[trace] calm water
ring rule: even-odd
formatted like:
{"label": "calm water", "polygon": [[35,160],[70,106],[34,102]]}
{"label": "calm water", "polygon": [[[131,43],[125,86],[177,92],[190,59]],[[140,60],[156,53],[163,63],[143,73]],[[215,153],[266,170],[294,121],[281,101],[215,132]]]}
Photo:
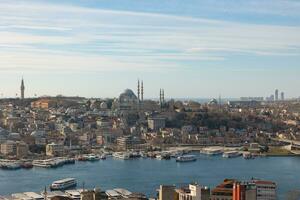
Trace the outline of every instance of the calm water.
{"label": "calm water", "polygon": [[259,158],[252,160],[246,160],[242,158],[225,159],[221,157],[209,157],[199,155],[199,159],[195,162],[185,163],[177,163],[173,160],[138,159],[136,160],[117,160],[110,158],[104,161],[92,162],[80,162],[74,165],[66,165],[60,168],[54,169],[49,169],[35,168],[28,170],[23,169],[15,171],[10,171],[0,170],[0,194],[2,195],[19,192],[32,191],[41,191],[46,185],[48,186],[52,181],[67,177],[74,177],[78,179],[79,184],[85,182],[86,187],[92,187],[97,186],[103,189],[107,189],[121,187],[128,189],[131,191],[144,193],[151,197],[156,195],[155,189],[161,184],[174,184],[178,185],[187,184],[193,181],[212,187],[226,178],[237,178],[243,180],[249,179],[253,177],[272,180],[277,182],[279,199],[284,199],[284,194],[291,190],[300,189],[300,157],[277,157]]}

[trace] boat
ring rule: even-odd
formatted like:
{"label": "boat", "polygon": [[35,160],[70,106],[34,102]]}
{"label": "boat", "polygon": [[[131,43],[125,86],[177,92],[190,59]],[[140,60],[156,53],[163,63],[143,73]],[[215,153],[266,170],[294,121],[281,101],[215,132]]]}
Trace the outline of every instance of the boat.
{"label": "boat", "polygon": [[222,149],[212,149],[206,148],[208,149],[204,149],[199,152],[202,154],[206,154],[204,155],[212,156],[221,155],[223,153]]}
{"label": "boat", "polygon": [[67,179],[63,179],[55,181],[51,184],[50,189],[53,190],[63,190],[76,187],[77,186],[77,182],[75,178],[65,178]]}
{"label": "boat", "polygon": [[241,156],[241,153],[237,151],[230,151],[228,152],[224,152],[223,155],[224,158],[233,158]]}
{"label": "boat", "polygon": [[20,169],[21,167],[21,165],[17,163],[7,163],[6,165],[2,165],[3,169],[12,170]]}
{"label": "boat", "polygon": [[252,155],[250,152],[246,152],[244,153],[243,154],[243,158],[246,159],[254,159],[253,153]]}
{"label": "boat", "polygon": [[130,157],[130,155],[126,153],[118,152],[117,152],[113,154],[113,157],[119,159],[128,160]]}
{"label": "boat", "polygon": [[103,155],[99,155],[101,156],[99,157],[101,160],[105,160],[106,159],[106,155],[105,154],[101,154]]}
{"label": "boat", "polygon": [[198,160],[197,159],[195,155],[182,155],[184,156],[180,156],[176,158],[176,162],[190,162]]}
{"label": "boat", "polygon": [[85,156],[87,161],[97,161],[101,159],[96,155],[92,154],[91,154],[89,154]]}
{"label": "boat", "polygon": [[22,168],[29,169],[33,167],[33,166],[32,162],[23,162],[21,165]]}

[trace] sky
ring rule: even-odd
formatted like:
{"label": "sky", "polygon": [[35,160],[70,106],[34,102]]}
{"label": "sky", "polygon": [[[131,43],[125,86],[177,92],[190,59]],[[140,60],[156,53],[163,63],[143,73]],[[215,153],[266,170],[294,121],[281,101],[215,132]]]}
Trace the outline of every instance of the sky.
{"label": "sky", "polygon": [[287,97],[299,97],[300,77],[300,1],[295,0],[174,0],[29,0],[0,0],[0,97],[12,97],[20,95],[20,84],[23,76],[26,88],[25,96],[59,95],[94,97],[117,97],[126,87],[136,91],[138,79],[143,80],[145,98],[154,98],[159,96],[159,89],[164,88],[166,98],[210,98],[215,97],[268,96],[276,90],[284,91]]}

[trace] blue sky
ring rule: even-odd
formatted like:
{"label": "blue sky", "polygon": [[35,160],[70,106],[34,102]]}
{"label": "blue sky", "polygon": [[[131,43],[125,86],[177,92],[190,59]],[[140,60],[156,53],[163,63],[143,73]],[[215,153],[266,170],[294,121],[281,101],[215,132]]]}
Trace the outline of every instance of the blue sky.
{"label": "blue sky", "polygon": [[77,95],[89,97],[115,97],[126,88],[136,89],[137,78],[144,80],[146,98],[158,97],[159,88],[165,88],[166,97],[186,97],[195,98],[216,97],[220,94],[225,97],[256,96],[268,96],[277,88],[289,97],[298,97],[300,82],[300,2],[296,0],[253,0],[249,1],[235,0],[94,0],[58,0],[46,1],[28,0],[24,1],[0,0],[0,92],[4,97],[13,96],[19,92],[20,80],[24,76],[27,96],[40,95]]}

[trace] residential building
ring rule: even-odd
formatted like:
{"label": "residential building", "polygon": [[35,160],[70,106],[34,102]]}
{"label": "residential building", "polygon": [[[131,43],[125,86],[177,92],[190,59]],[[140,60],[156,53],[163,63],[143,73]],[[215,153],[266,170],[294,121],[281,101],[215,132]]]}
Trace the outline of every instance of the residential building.
{"label": "residential building", "polygon": [[148,128],[154,131],[157,131],[162,128],[165,128],[165,118],[155,117],[151,118],[149,118],[148,121]]}
{"label": "residential building", "polygon": [[177,199],[177,193],[175,191],[175,186],[160,185],[159,193],[159,197],[158,200],[173,200]]}
{"label": "residential building", "polygon": [[64,146],[60,144],[50,143],[52,144],[47,144],[46,147],[46,155],[49,156],[54,156],[52,157],[58,156],[62,156],[64,153]]}

